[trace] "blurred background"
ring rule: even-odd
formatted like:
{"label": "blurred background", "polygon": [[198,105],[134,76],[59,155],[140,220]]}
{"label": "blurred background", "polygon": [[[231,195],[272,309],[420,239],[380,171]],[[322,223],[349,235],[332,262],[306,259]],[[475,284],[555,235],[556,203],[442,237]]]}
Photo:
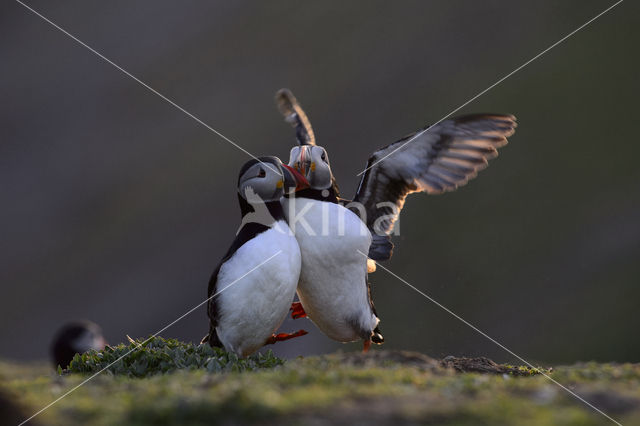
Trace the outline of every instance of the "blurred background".
{"label": "blurred background", "polygon": [[[66,320],[85,317],[101,324],[110,343],[152,334],[206,298],[208,277],[233,240],[240,218],[235,194],[238,169],[249,157],[16,3],[7,0],[0,4],[0,308],[0,358],[45,359],[52,334]],[[385,266],[525,358],[546,363],[570,363],[578,360],[639,361],[640,241],[640,146],[633,121],[637,119],[640,5],[627,1],[458,112],[511,112],[519,118],[519,129],[491,166],[459,191],[441,196],[413,195],[405,204],[394,257]],[[351,198],[370,152],[437,120],[609,6],[614,1],[488,1],[326,2],[78,1],[28,1],[31,6],[255,155],[276,155],[286,159],[295,137],[274,107],[273,95],[281,86],[292,89],[310,117],[319,143],[328,149],[343,195]],[[505,352],[379,268],[370,278],[388,349],[416,350],[438,357],[449,355],[487,356],[504,361],[513,359]],[[361,348],[358,344],[340,345],[322,336],[308,320],[286,321],[284,331],[306,328],[312,334],[272,347],[280,355],[290,357]],[[162,336],[197,342],[208,329],[204,307],[164,332]]]}

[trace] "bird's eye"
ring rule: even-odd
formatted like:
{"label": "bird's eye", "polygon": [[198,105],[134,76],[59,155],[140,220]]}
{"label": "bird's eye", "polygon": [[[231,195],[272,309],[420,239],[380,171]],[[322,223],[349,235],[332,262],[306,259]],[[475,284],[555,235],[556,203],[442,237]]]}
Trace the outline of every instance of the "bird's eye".
{"label": "bird's eye", "polygon": [[322,160],[326,162],[326,153],[324,152],[322,152],[321,157]]}
{"label": "bird's eye", "polygon": [[263,178],[266,176],[266,173],[264,169],[262,168],[260,168],[259,172],[258,177]]}

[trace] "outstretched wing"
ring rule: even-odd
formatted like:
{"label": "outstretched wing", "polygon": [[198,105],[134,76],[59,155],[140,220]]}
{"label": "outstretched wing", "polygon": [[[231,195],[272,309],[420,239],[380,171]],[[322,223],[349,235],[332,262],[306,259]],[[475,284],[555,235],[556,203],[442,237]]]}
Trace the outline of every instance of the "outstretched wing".
{"label": "outstretched wing", "polygon": [[300,145],[316,145],[314,133],[310,123],[305,113],[290,90],[283,88],[276,93],[276,102],[279,110],[284,117],[286,122],[290,123],[296,130],[296,139]]}
{"label": "outstretched wing", "polygon": [[393,245],[390,239],[390,235],[407,195],[413,192],[425,192],[429,194],[438,194],[451,191],[464,185],[488,165],[488,160],[498,156],[497,149],[507,144],[507,138],[513,134],[516,126],[515,117],[511,115],[491,114],[474,114],[446,120],[405,137],[398,141],[375,152],[368,161],[367,170],[363,176],[354,201],[361,203],[366,214],[366,222],[373,235],[373,240],[368,257],[377,260],[386,260],[391,257]]}

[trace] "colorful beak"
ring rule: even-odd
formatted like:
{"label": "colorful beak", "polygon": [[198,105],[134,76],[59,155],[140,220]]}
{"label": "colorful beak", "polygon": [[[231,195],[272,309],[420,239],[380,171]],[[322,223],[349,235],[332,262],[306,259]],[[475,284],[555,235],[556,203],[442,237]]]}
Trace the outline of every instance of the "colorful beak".
{"label": "colorful beak", "polygon": [[310,168],[311,160],[310,154],[307,151],[309,146],[301,146],[299,152],[298,161],[294,164],[296,165],[296,169],[306,176],[308,173]]}
{"label": "colorful beak", "polygon": [[299,172],[294,169],[288,165],[282,164],[283,169],[285,192],[288,192],[293,189],[295,192],[310,187],[309,183],[305,177]]}

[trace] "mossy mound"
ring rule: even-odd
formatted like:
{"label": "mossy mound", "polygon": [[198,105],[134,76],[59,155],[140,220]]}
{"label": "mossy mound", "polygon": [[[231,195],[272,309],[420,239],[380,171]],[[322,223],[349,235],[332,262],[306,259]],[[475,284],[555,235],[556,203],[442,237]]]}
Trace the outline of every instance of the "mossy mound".
{"label": "mossy mound", "polygon": [[[613,423],[534,370],[522,375],[502,368],[519,368],[472,359],[465,365],[488,365],[492,374],[459,371],[452,359],[437,360],[422,354],[407,352],[372,350],[369,354],[343,353],[296,359],[267,368],[239,370],[232,367],[213,373],[204,368],[192,368],[196,363],[168,374],[148,374],[140,379],[133,371],[120,374],[100,374],[35,418],[43,425],[111,425],[258,424],[262,425],[329,424],[349,425],[354,424],[525,425],[596,425]],[[624,425],[640,424],[640,364],[587,364],[553,368],[543,372],[571,389]],[[0,381],[28,415],[33,413],[85,380],[88,375],[71,373],[60,376],[43,365],[8,364],[0,362]]]}
{"label": "mossy mound", "polygon": [[110,374],[141,378],[156,374],[172,372],[179,369],[193,370],[200,369],[205,369],[210,372],[235,371],[251,371],[264,368],[271,368],[283,364],[285,360],[275,357],[270,350],[263,354],[259,353],[240,360],[235,354],[229,353],[219,348],[213,348],[207,344],[196,345],[159,337],[150,337],[145,339],[130,340],[128,346],[122,343],[116,346],[107,346],[104,350],[96,351],[92,350],[83,354],[76,354],[67,370],[58,370],[60,374],[77,373],[96,373],[100,371]]}

